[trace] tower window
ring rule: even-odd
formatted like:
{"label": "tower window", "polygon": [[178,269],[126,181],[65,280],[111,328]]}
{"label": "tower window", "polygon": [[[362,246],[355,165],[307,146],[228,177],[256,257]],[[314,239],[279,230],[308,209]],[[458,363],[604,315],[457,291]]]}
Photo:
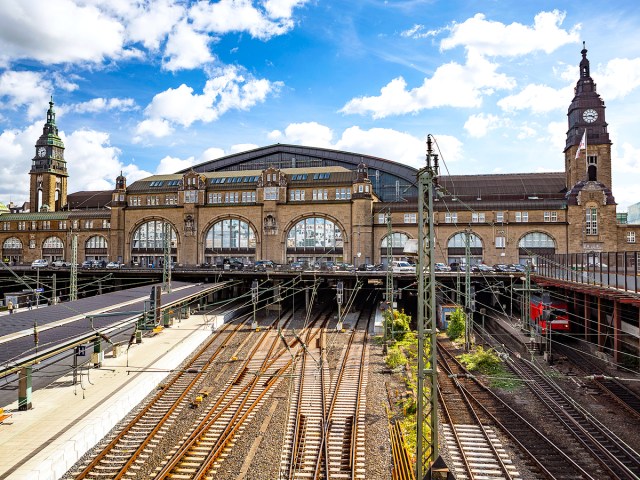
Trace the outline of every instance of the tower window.
{"label": "tower window", "polygon": [[593,207],[588,207],[586,210],[586,235],[598,235],[597,220],[597,208]]}
{"label": "tower window", "polygon": [[597,156],[595,155],[589,155],[587,158],[587,165],[593,165],[597,166]]}

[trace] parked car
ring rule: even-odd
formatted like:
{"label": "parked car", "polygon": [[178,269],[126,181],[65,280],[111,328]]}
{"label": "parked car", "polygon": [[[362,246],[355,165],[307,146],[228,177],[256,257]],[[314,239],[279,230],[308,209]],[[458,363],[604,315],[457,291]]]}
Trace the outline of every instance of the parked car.
{"label": "parked car", "polygon": [[511,273],[518,272],[515,268],[510,265],[504,264],[496,264],[492,266],[496,272]]}
{"label": "parked car", "polygon": [[476,272],[485,273],[491,273],[495,272],[494,268],[488,265],[484,264],[477,264],[472,267],[472,271]]}
{"label": "parked car", "polygon": [[52,267],[61,268],[67,268],[71,267],[71,262],[69,262],[62,260],[56,260],[50,263]]}
{"label": "parked car", "polygon": [[289,264],[289,270],[294,271],[301,271],[305,269],[305,264],[302,262],[293,262]]}
{"label": "parked car", "polygon": [[511,267],[512,267],[518,272],[525,272],[525,268],[526,269],[525,265],[519,264],[512,264]]}
{"label": "parked car", "polygon": [[123,266],[120,262],[114,261],[110,261],[112,262],[107,263],[105,267],[107,269],[119,269]]}
{"label": "parked car", "polygon": [[334,271],[338,268],[337,267],[336,263],[332,261],[325,261],[320,264],[320,270],[329,271]]}
{"label": "parked car", "polygon": [[81,268],[86,269],[97,268],[98,264],[97,261],[91,260],[86,260],[82,262],[81,267]]}
{"label": "parked car", "polygon": [[269,260],[257,260],[254,264],[254,268],[253,266],[254,271],[264,271],[271,270],[275,269],[275,265],[273,261]]}
{"label": "parked car", "polygon": [[47,260],[43,259],[37,259],[32,262],[31,267],[33,269],[43,268],[47,268],[49,266],[49,262]]}
{"label": "parked car", "polygon": [[416,266],[411,264],[406,261],[392,261],[392,269],[393,273],[416,273]]}
{"label": "parked car", "polygon": [[355,269],[354,265],[347,263],[337,263],[336,266],[336,270],[341,271],[355,271]]}
{"label": "parked car", "polygon": [[465,263],[453,262],[449,264],[451,271],[459,271],[463,272],[466,271],[466,265]]}
{"label": "parked car", "polygon": [[360,271],[372,271],[376,270],[376,265],[372,264],[366,264],[366,263],[358,266],[357,270]]}
{"label": "parked car", "polygon": [[437,271],[442,272],[446,272],[451,271],[451,267],[450,266],[446,264],[441,262],[437,262],[434,266],[434,270]]}

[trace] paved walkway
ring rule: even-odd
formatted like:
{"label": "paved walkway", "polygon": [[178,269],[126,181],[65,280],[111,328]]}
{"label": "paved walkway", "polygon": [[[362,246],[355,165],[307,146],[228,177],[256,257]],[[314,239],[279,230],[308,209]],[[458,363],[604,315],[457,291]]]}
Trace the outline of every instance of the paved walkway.
{"label": "paved walkway", "polygon": [[105,436],[118,421],[122,418],[150,392],[200,344],[211,334],[211,327],[204,324],[204,316],[194,315],[152,337],[145,337],[142,344],[134,345],[126,352],[115,358],[109,353],[100,369],[83,369],[80,384],[71,386],[71,373],[60,379],[48,388],[36,391],[32,397],[33,409],[22,412],[17,410],[17,402],[4,406],[5,412],[13,414],[0,427],[0,478],[27,480],[51,480],[60,478],[89,449]]}

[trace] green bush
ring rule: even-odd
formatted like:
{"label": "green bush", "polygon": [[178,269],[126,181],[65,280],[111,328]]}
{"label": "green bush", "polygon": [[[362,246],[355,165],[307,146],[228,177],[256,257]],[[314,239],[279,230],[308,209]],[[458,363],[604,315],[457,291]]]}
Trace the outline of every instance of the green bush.
{"label": "green bush", "polygon": [[447,335],[451,340],[455,340],[459,338],[464,335],[466,326],[466,316],[464,312],[459,308],[450,315],[447,330]]}
{"label": "green bush", "polygon": [[408,360],[403,351],[397,348],[392,348],[389,352],[385,359],[386,364],[393,370],[399,366],[403,366],[407,364]]}
{"label": "green bush", "polygon": [[503,372],[500,359],[493,349],[485,350],[482,346],[478,346],[475,351],[463,354],[459,357],[460,361],[468,370],[477,372],[488,375],[493,375],[501,373]]}

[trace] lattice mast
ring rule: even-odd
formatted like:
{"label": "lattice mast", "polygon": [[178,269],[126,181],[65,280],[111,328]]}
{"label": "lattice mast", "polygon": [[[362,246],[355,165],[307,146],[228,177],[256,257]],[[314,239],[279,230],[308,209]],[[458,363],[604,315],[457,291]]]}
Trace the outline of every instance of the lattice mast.
{"label": "lattice mast", "polygon": [[[386,286],[386,301],[388,305],[389,318],[389,322],[393,322],[393,304],[394,300],[393,257],[393,234],[391,214],[390,209],[387,209],[385,216],[387,227],[387,263]],[[383,318],[384,344],[384,348],[386,349],[388,337],[388,330],[389,326]]]}
{"label": "lattice mast", "polygon": [[431,463],[438,458],[438,434],[437,353],[435,291],[435,248],[433,216],[433,197],[438,174],[438,159],[432,150],[432,137],[428,134],[427,145],[426,167],[418,171],[418,186],[419,190],[418,203],[419,224],[418,241],[418,310],[417,314],[418,338],[418,391],[417,406],[416,479],[423,479]]}
{"label": "lattice mast", "polygon": [[163,225],[163,279],[162,290],[166,293],[171,293],[171,270],[172,265],[171,254],[171,226],[167,221]]}
{"label": "lattice mast", "polygon": [[77,300],[78,288],[77,284],[78,264],[78,238],[77,234],[73,234],[71,240],[71,254],[70,281],[70,285],[69,300],[73,301]]}

